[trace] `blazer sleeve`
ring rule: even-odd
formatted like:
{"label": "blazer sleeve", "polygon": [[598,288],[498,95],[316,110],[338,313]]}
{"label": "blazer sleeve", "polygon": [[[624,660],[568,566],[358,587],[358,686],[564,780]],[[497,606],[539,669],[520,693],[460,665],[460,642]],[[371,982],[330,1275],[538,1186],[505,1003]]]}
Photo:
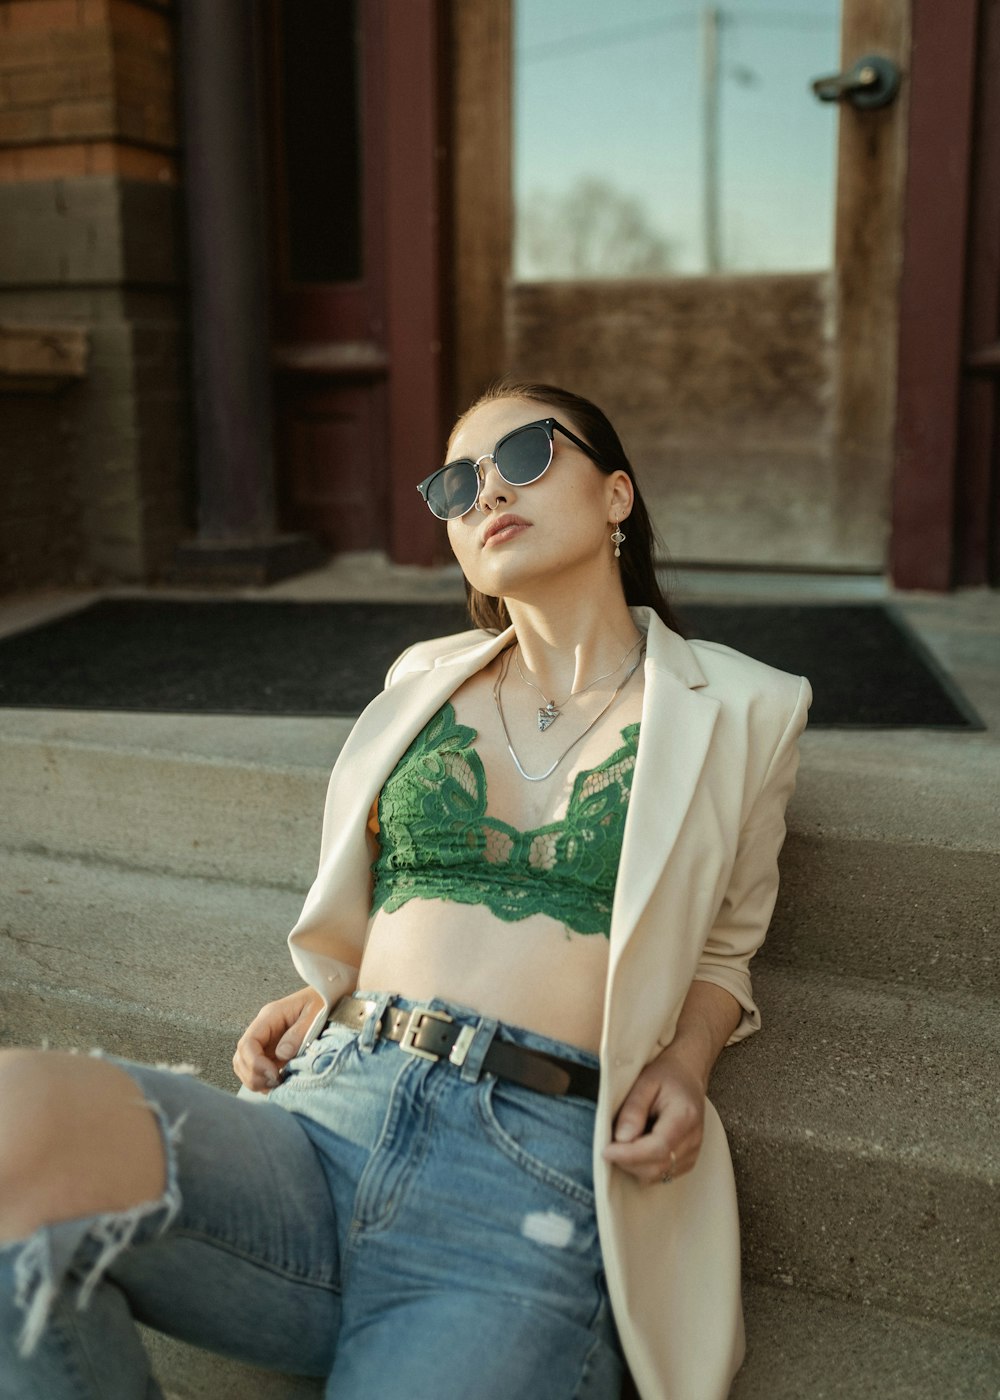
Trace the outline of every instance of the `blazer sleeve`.
{"label": "blazer sleeve", "polygon": [[752,992],[749,963],[764,941],[775,903],[779,884],[778,858],[786,833],[785,810],[794,790],[799,760],[798,741],[806,723],[812,692],[808,680],[801,676],[796,701],[769,764],[759,792],[742,827],[729,883],[697,967],[694,980],[711,982],[730,992],[744,1010],[741,1020],[727,1044],[735,1044],[760,1028],[761,1017]]}

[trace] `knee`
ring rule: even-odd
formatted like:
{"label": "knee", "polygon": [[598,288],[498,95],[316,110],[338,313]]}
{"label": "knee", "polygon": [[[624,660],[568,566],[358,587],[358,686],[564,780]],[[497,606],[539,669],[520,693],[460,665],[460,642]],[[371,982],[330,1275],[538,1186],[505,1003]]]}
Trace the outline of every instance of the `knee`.
{"label": "knee", "polygon": [[54,1129],[53,1116],[55,1094],[50,1056],[45,1051],[0,1050],[0,1201],[10,1201],[52,1161],[52,1149],[58,1152],[58,1140]]}
{"label": "knee", "polygon": [[158,1126],[135,1083],[118,1067],[99,1060],[52,1051],[0,1050],[0,1243],[26,1236],[42,1225],[87,1214],[124,1209],[159,1196],[165,1188],[165,1159]]}
{"label": "knee", "polygon": [[34,1218],[33,1204],[48,1196],[60,1169],[60,1159],[66,1147],[65,1140],[60,1138],[58,1123],[59,1094],[58,1081],[59,1064],[65,1057],[47,1052],[15,1049],[0,1051],[0,1240],[28,1232],[43,1221]]}

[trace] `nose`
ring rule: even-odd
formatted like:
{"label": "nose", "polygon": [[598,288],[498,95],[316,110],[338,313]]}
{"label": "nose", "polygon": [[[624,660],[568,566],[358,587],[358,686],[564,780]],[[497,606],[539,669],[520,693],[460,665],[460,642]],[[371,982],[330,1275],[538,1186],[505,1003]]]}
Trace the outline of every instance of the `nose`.
{"label": "nose", "polygon": [[[497,470],[495,459],[492,454],[485,454],[477,460],[476,466],[480,477],[480,490],[475,504],[477,511],[494,510],[500,503],[509,504],[510,487]],[[483,462],[491,462],[491,467],[484,471]]]}

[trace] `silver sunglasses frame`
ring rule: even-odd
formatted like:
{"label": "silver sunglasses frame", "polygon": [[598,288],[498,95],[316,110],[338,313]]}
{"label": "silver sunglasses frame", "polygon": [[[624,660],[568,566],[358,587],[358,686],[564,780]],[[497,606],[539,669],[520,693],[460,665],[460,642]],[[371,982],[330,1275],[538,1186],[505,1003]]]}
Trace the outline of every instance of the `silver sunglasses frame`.
{"label": "silver sunglasses frame", "polygon": [[[520,425],[502,436],[495,444],[492,452],[484,454],[477,460],[469,458],[460,458],[445,464],[417,485],[417,490],[435,518],[447,521],[461,518],[477,507],[485,477],[481,464],[487,460],[492,461],[502,479],[510,485],[519,486],[529,485],[540,479],[548,469],[554,457],[554,432],[558,430],[600,467],[606,469],[603,458],[579,437],[553,417],[548,417]],[[496,460],[496,454],[505,441],[525,430],[539,427],[545,430],[549,444],[549,459],[535,477],[527,482],[512,482],[505,477]],[[456,467],[470,465],[474,470],[478,479],[478,486],[474,500],[466,509],[455,515],[441,516],[430,505],[429,494],[432,484],[441,474]]]}

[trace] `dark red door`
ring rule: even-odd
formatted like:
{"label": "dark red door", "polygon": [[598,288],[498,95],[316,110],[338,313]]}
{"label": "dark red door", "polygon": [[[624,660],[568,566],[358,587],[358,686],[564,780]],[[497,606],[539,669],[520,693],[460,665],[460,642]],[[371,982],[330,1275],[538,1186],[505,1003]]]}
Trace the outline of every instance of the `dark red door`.
{"label": "dark red door", "polygon": [[271,333],[275,391],[276,455],[280,510],[285,528],[310,532],[334,550],[376,548],[386,545],[388,487],[386,310],[383,209],[383,4],[374,0],[269,0],[268,88],[270,205],[272,212],[273,284]]}

